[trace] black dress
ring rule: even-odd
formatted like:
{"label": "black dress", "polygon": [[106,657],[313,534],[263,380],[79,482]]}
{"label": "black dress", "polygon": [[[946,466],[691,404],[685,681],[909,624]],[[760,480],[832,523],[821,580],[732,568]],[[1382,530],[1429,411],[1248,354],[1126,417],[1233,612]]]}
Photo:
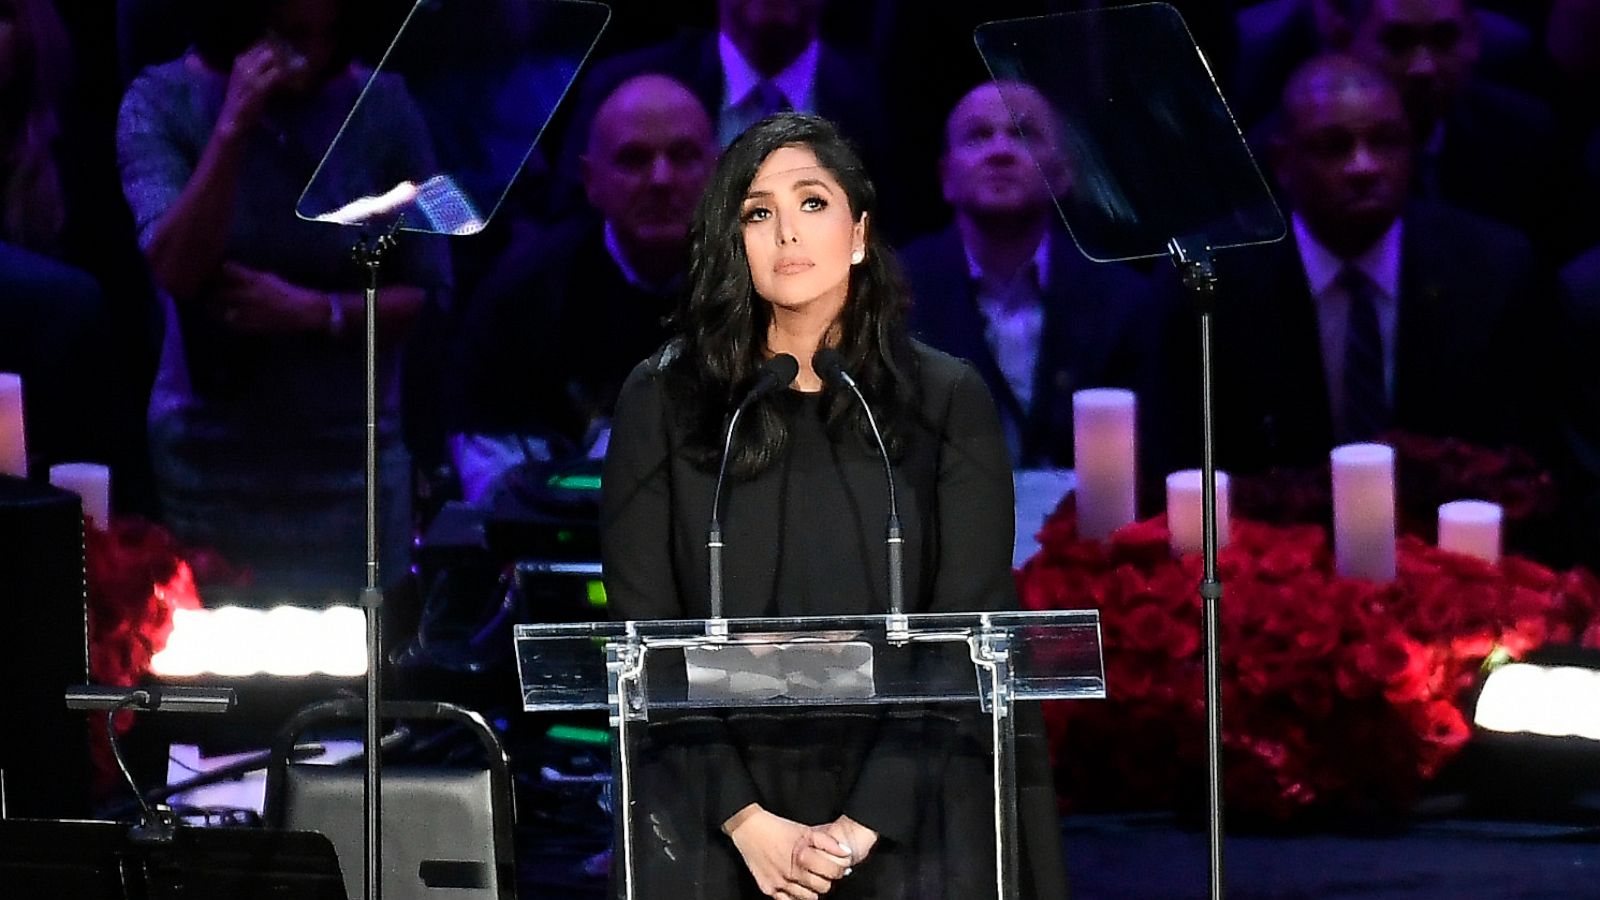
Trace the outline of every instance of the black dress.
{"label": "black dress", "polygon": [[[828,897],[979,898],[992,896],[993,844],[986,719],[972,706],[909,710],[833,709],[823,714],[742,713],[653,719],[635,768],[636,874],[645,896],[714,900],[761,896],[721,823],[750,802],[808,825],[847,815],[881,834],[870,858],[833,888]],[[823,424],[824,396],[788,391],[772,399],[790,427],[783,456],[756,477],[724,487],[725,614],[731,617],[880,613],[887,610],[887,561],[883,541],[887,496],[881,462],[867,441],[854,434],[832,439]],[[906,539],[905,580],[909,612],[993,610],[1014,607],[1012,485],[1008,456],[994,407],[981,379],[968,364],[921,345],[913,345],[919,392],[916,415],[894,474]],[[602,546],[610,611],[616,619],[702,618],[709,615],[705,535],[716,474],[696,465],[684,445],[689,416],[673,404],[669,370],[660,354],[637,367],[621,391],[604,473]],[[1024,896],[1060,898],[1066,891],[1047,757],[1035,707],[1025,707],[1018,734]]]}

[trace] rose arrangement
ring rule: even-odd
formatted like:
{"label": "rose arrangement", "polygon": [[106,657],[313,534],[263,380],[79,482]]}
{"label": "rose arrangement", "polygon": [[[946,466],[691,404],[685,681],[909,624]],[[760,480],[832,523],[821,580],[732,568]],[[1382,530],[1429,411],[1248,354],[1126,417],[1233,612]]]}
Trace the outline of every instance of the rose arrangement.
{"label": "rose arrangement", "polygon": [[[1326,530],[1317,525],[1271,525],[1236,518],[1218,564],[1225,591],[1220,617],[1225,789],[1231,812],[1275,820],[1402,811],[1466,741],[1469,731],[1461,703],[1485,657],[1497,647],[1517,656],[1550,640],[1600,646],[1600,582],[1583,569],[1560,573],[1514,556],[1495,566],[1429,546],[1414,536],[1400,538],[1396,581],[1384,584],[1335,576]],[[1070,496],[1041,529],[1041,550],[1016,573],[1028,609],[1095,608],[1101,612],[1108,691],[1107,702],[1046,704],[1046,717],[1064,802],[1076,809],[1197,808],[1204,802],[1205,721],[1198,555],[1171,558],[1165,516],[1127,525],[1104,543],[1079,538]]]}
{"label": "rose arrangement", "polygon": [[[87,589],[90,680],[96,684],[132,687],[149,672],[152,657],[167,644],[175,610],[201,608],[195,574],[212,581],[238,581],[245,576],[233,571],[213,553],[185,547],[165,528],[138,517],[114,517],[106,530],[85,525],[85,572]],[[91,745],[95,754],[95,777],[97,789],[112,783],[118,776],[106,745],[103,716],[90,717]],[[132,713],[124,713],[116,719],[119,734],[131,727]]]}
{"label": "rose arrangement", "polygon": [[[1437,506],[1457,499],[1482,499],[1503,507],[1507,548],[1541,559],[1566,556],[1557,519],[1558,495],[1554,478],[1527,453],[1517,448],[1489,449],[1455,439],[1391,432],[1378,440],[1395,448],[1397,482],[1403,489],[1398,498],[1398,529],[1432,542],[1436,539]],[[1319,467],[1304,469],[1278,469],[1264,475],[1235,476],[1230,501],[1235,515],[1271,523],[1325,523],[1332,519],[1331,469],[1326,462]]]}

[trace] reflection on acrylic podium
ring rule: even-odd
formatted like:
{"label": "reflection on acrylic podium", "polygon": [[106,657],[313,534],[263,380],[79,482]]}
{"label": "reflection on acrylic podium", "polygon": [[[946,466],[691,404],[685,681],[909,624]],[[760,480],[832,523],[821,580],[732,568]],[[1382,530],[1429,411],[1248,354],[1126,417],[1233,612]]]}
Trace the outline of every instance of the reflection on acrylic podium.
{"label": "reflection on acrylic podium", "polygon": [[[780,723],[772,737],[803,743],[844,718],[892,736],[895,723],[930,715],[967,723],[981,754],[985,814],[992,816],[994,896],[1008,900],[1018,896],[1018,705],[1046,699],[1098,699],[1106,696],[1097,611],[1068,611],[665,621],[517,626],[516,645],[526,712],[608,710],[612,741],[616,854],[613,875],[628,900],[653,898],[653,882],[640,871],[646,842],[661,840],[662,823],[647,812],[676,805],[650,793],[685,789],[685,785],[646,775],[644,762],[656,753],[666,724],[694,720],[703,724],[676,732],[704,740],[706,724],[748,735],[740,723],[757,719]],[[906,746],[896,748],[908,760],[940,748]],[[915,735],[938,733],[914,727]]]}

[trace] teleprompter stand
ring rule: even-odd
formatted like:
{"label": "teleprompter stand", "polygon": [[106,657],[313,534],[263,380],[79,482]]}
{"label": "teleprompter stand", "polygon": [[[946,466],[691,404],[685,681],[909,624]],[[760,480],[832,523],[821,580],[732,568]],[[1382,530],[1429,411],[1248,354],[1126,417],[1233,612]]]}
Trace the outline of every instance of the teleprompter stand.
{"label": "teleprompter stand", "polygon": [[1286,234],[1284,221],[1219,90],[1209,66],[1174,6],[1151,3],[985,24],[978,28],[974,40],[1016,119],[1019,109],[1008,100],[1019,92],[1037,92],[1057,113],[1046,159],[1035,160],[1080,251],[1097,262],[1168,256],[1194,303],[1199,320],[1203,542],[1204,574],[1198,589],[1204,614],[1208,780],[1209,897],[1223,897],[1223,814],[1218,614],[1223,592],[1218,573],[1212,377],[1212,316],[1220,288],[1213,266],[1214,250],[1277,241]]}

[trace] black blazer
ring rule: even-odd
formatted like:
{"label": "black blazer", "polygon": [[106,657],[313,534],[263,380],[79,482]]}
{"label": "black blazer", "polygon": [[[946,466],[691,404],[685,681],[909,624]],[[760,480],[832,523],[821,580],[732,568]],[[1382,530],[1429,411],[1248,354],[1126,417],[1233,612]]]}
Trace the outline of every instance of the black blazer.
{"label": "black blazer", "polygon": [[[1517,444],[1542,455],[1550,451],[1557,390],[1550,347],[1554,285],[1539,269],[1528,241],[1510,229],[1463,212],[1418,202],[1404,212],[1393,418],[1395,429],[1439,436],[1453,436],[1490,446]],[[1219,252],[1220,303],[1215,322],[1219,466],[1237,471],[1320,464],[1335,443],[1315,305],[1292,234],[1279,244]],[[1198,429],[1192,418],[1187,433]]]}
{"label": "black blazer", "polygon": [[[682,885],[685,897],[721,898],[735,895],[717,885],[750,881],[731,845],[715,828],[749,802],[812,824],[845,813],[889,838],[845,888],[862,896],[981,897],[981,881],[963,880],[992,869],[973,856],[986,845],[984,817],[963,804],[986,793],[988,783],[974,737],[982,721],[975,709],[942,728],[948,717],[871,712],[851,725],[811,710],[800,719],[756,713],[651,722],[659,738],[643,755],[640,778],[659,778],[664,789],[643,792],[654,829],[641,844],[641,863],[655,887]],[[887,492],[877,454],[853,435],[802,451],[793,431],[788,452],[764,472],[726,487],[724,511],[726,615],[864,614],[885,611],[886,556],[883,543]],[[937,351],[914,344],[914,368],[921,395],[894,477],[906,534],[905,563],[907,611],[989,610],[1012,607],[1016,595],[1010,565],[1013,524],[1011,474],[993,405],[972,367]],[[613,619],[703,618],[709,614],[706,538],[715,474],[694,463],[685,443],[687,411],[675,400],[663,355],[639,365],[622,388],[603,474],[602,549],[609,609]],[[1048,758],[1037,708],[1029,704],[1019,711],[1019,807],[1023,820],[1023,879],[1028,897],[1066,896]],[[798,590],[787,590],[779,575],[786,555],[825,561]],[[780,410],[806,407],[786,393],[767,401]]]}
{"label": "black blazer", "polygon": [[[894,467],[898,501],[905,528],[905,586],[908,611],[1003,609],[1016,603],[1009,564],[1014,526],[1010,469],[993,406],[972,367],[933,349],[916,348],[921,390],[920,424],[913,428],[904,456]],[[610,610],[628,620],[709,616],[706,538],[716,473],[695,465],[686,444],[689,411],[675,406],[660,353],[633,370],[618,401],[603,477],[602,545]],[[729,482],[724,501],[726,615],[735,616],[797,614],[777,592],[776,578],[786,537],[781,531],[784,474],[776,464],[748,481]],[[879,456],[864,440],[840,442],[834,451],[848,497],[833,533],[803,538],[851,541],[859,535],[870,572],[864,584],[841,585],[838,614],[886,612],[887,561],[882,539],[888,496]]]}
{"label": "black blazer", "polygon": [[1090,387],[1126,387],[1140,394],[1141,457],[1154,464],[1166,414],[1154,388],[1161,381],[1159,351],[1162,321],[1144,278],[1124,265],[1093,263],[1083,256],[1064,229],[1052,233],[1041,343],[1035,372],[1032,405],[1024,411],[1006,380],[985,336],[985,324],[959,232],[954,226],[913,243],[900,254],[913,295],[911,319],[913,333],[927,344],[970,362],[982,376],[1003,415],[1023,424],[1023,446],[1019,465],[1072,466],[1073,444],[1071,393]]}

